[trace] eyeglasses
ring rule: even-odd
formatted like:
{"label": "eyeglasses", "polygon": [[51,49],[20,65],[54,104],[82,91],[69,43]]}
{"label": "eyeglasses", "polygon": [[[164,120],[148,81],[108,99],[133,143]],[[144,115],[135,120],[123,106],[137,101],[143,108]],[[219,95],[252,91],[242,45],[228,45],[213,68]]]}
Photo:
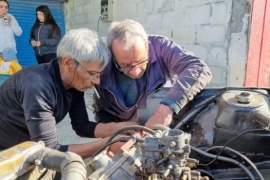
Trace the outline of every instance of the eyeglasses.
{"label": "eyeglasses", "polygon": [[130,72],[133,68],[137,67],[141,68],[140,67],[144,65],[144,63],[148,62],[150,60],[148,59],[147,59],[137,63],[138,64],[133,65],[129,65],[125,67],[120,67],[117,63],[114,57],[114,61],[116,66],[119,71],[126,73]]}
{"label": "eyeglasses", "polygon": [[83,65],[77,61],[78,60],[73,59],[75,62],[76,63],[80,65],[84,71],[86,73],[87,73],[89,80],[93,81],[97,81],[95,80],[100,79],[103,72],[90,72],[86,70],[87,69],[83,67],[85,66],[81,66]]}

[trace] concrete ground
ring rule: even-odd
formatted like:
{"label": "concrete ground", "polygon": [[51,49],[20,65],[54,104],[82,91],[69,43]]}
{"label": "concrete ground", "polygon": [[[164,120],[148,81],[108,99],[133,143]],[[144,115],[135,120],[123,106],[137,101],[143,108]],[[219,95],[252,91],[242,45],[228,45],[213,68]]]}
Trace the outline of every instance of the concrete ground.
{"label": "concrete ground", "polygon": [[[67,144],[76,143],[76,144],[88,142],[98,140],[95,138],[84,138],[77,136],[75,132],[72,128],[70,121],[69,115],[67,115],[64,120],[60,122],[57,126],[58,137],[60,144],[64,145]],[[85,100],[87,108],[88,116],[89,116],[89,120],[93,120],[93,114],[91,109],[92,107],[92,100],[93,90],[88,90],[85,94]]]}

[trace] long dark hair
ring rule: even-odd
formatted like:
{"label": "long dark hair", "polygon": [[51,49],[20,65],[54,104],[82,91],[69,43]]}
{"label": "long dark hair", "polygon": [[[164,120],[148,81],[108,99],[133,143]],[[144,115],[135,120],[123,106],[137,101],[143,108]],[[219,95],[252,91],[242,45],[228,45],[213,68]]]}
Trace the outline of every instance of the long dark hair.
{"label": "long dark hair", "polygon": [[[36,7],[36,17],[37,15],[37,11],[39,11],[43,13],[44,13],[44,24],[51,24],[52,26],[52,32],[51,32],[52,34],[55,30],[56,32],[56,34],[60,36],[61,34],[60,29],[55,20],[48,6],[44,5],[43,5]],[[35,22],[31,30],[30,35],[32,38],[34,35],[34,31],[40,26],[40,22],[38,18],[39,17],[37,17]]]}

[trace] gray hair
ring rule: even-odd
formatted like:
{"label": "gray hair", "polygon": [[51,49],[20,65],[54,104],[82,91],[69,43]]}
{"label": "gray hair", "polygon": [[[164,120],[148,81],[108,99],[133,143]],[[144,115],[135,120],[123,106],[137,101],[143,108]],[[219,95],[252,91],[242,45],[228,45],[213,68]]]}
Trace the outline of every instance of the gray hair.
{"label": "gray hair", "polygon": [[98,38],[97,33],[86,28],[83,28],[79,29],[69,30],[61,40],[57,48],[57,58],[61,61],[62,57],[69,56],[79,62],[87,62],[100,61],[100,66],[104,68],[107,64],[109,59],[108,58],[108,50],[106,46],[102,41],[102,40]]}
{"label": "gray hair", "polygon": [[125,44],[125,48],[127,48],[127,49],[133,46],[135,41],[137,37],[141,37],[144,42],[148,50],[148,40],[147,35],[143,27],[140,23],[133,20],[130,20],[128,19],[121,22],[116,22],[112,23],[107,35],[107,44],[110,50],[112,50],[112,44],[115,39],[116,41],[116,39]]}

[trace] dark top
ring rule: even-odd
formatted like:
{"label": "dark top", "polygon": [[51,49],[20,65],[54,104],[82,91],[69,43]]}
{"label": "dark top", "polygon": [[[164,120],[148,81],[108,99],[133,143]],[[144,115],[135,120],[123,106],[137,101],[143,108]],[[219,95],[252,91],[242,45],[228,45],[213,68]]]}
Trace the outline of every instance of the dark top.
{"label": "dark top", "polygon": [[57,135],[56,124],[63,120],[65,116],[69,113],[71,120],[72,127],[80,137],[94,137],[94,130],[96,126],[96,123],[89,121],[84,100],[84,93],[76,90],[75,89],[65,90],[60,76],[58,60],[53,60],[51,63],[38,65],[25,68],[12,76],[3,83],[0,87],[0,149],[5,149],[22,142],[30,140],[35,141],[44,141],[46,146],[55,149],[63,151],[67,151],[67,146],[61,146],[57,139]]}
{"label": "dark top", "polygon": [[29,43],[31,44],[32,39],[33,40],[42,42],[40,47],[33,47],[34,51],[36,56],[40,56],[48,54],[56,53],[57,46],[61,39],[61,34],[57,33],[57,29],[53,31],[53,26],[50,24],[48,24],[40,23],[40,26],[36,29],[35,30],[33,36],[30,37]]}

